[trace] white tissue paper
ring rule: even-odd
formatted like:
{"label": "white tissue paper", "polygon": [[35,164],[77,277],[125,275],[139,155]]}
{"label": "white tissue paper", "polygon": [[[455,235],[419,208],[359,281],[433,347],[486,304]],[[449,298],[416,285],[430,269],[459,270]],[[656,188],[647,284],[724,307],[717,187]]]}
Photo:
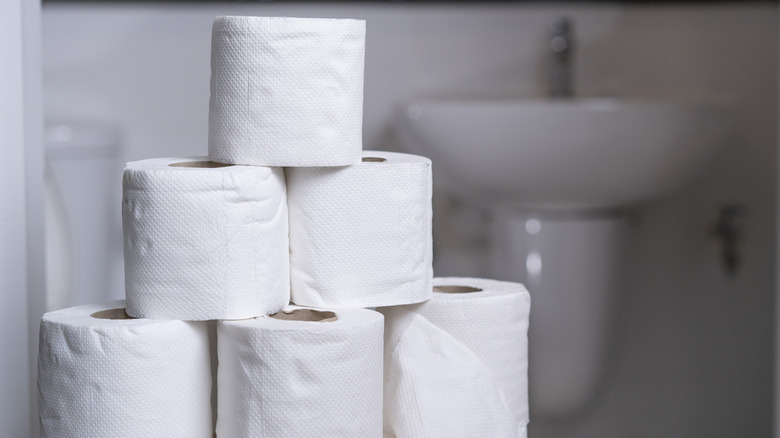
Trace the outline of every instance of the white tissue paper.
{"label": "white tissue paper", "polygon": [[341,166],[358,163],[362,147],[362,127],[365,20],[228,16],[215,18],[212,31],[211,71],[211,92],[209,108],[209,157],[216,162],[272,166]]}
{"label": "white tissue paper", "polygon": [[[385,315],[385,364],[384,429],[387,434],[398,438],[419,437],[463,438],[472,437],[524,437],[528,417],[528,358],[527,332],[529,320],[530,295],[521,284],[493,280],[469,278],[433,278],[434,289],[452,290],[448,293],[436,291],[428,302],[419,304],[378,309]],[[471,287],[482,290],[469,292]]]}
{"label": "white tissue paper", "polygon": [[123,217],[127,314],[136,317],[167,319],[198,320],[247,318],[276,312],[289,303],[288,219],[283,169],[277,168],[221,165],[209,162],[203,158],[166,158],[145,160],[128,163],[124,173],[122,213]]}
{"label": "white tissue paper", "polygon": [[424,301],[431,296],[432,262],[432,214],[431,161],[423,156],[377,151],[363,151],[363,161],[356,165],[338,168],[286,168],[290,220],[290,259],[292,303],[317,307],[371,307],[406,304]]}
{"label": "white tissue paper", "polygon": [[55,438],[110,437],[143,438],[152,437],[211,438],[213,433],[210,399],[212,385],[209,356],[209,346],[206,323],[171,320],[126,319],[124,300],[104,304],[78,306],[44,314],[41,322],[38,367],[38,396],[41,436]]}
{"label": "white tissue paper", "polygon": [[272,316],[246,320],[218,322],[218,408],[217,435],[221,438],[248,437],[382,437],[382,415],[383,317],[377,312],[366,309],[348,309],[313,312],[291,306],[284,311],[302,310],[320,322],[279,320]]}

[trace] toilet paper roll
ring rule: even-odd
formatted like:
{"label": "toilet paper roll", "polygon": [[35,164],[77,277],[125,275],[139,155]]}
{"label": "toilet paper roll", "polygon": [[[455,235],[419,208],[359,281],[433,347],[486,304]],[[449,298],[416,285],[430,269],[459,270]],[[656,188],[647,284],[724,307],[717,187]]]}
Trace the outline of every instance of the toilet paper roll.
{"label": "toilet paper roll", "polygon": [[38,367],[38,396],[41,437],[69,438],[94,437],[117,437],[138,438],[154,437],[212,438],[210,397],[212,385],[209,357],[209,346],[206,323],[169,320],[129,319],[124,311],[125,301],[117,301],[104,304],[78,306],[44,314],[41,322]]}
{"label": "toilet paper roll", "polygon": [[362,162],[353,166],[338,168],[290,168],[286,170],[290,219],[291,300],[296,304],[317,307],[374,307],[422,302],[431,296],[432,262],[432,247],[431,162],[427,158],[406,154],[364,150]]}
{"label": "toilet paper roll", "polygon": [[466,278],[434,278],[434,296],[426,303],[378,309],[385,315],[385,368],[384,431],[398,438],[417,437],[522,437],[528,422],[527,377],[528,364],[527,334],[531,296],[521,284],[484,279]]}
{"label": "toilet paper roll", "polygon": [[211,93],[209,109],[209,157],[216,162],[274,166],[341,166],[358,163],[362,147],[362,122],[365,24],[364,20],[229,16],[215,18],[212,31],[211,71]]}
{"label": "toilet paper roll", "polygon": [[365,309],[348,309],[324,311],[291,307],[277,315],[247,320],[218,322],[218,408],[217,435],[221,438],[246,437],[382,437],[382,371],[383,317],[377,312]]}
{"label": "toilet paper roll", "polygon": [[206,158],[161,158],[128,163],[124,173],[123,220],[127,311],[131,316],[148,318],[194,320],[245,318],[274,313],[289,303],[288,219],[283,169],[276,168],[224,165],[208,162]]}

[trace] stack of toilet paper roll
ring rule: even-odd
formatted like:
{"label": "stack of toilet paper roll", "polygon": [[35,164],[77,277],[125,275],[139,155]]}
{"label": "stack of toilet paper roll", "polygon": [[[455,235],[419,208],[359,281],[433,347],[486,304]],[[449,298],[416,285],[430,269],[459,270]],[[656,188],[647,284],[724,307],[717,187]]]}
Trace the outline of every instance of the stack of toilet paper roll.
{"label": "stack of toilet paper roll", "polygon": [[469,279],[460,287],[480,289],[463,293],[446,293],[456,279],[432,279],[432,214],[431,161],[424,157],[399,153],[362,150],[361,139],[365,24],[362,20],[252,17],[219,17],[213,22],[208,157],[151,159],[128,163],[124,172],[122,209],[125,259],[126,301],[67,309],[46,314],[42,320],[39,359],[39,400],[42,437],[113,436],[233,437],[380,436],[384,433],[398,437],[523,436],[527,419],[527,353],[528,295],[521,285]]}

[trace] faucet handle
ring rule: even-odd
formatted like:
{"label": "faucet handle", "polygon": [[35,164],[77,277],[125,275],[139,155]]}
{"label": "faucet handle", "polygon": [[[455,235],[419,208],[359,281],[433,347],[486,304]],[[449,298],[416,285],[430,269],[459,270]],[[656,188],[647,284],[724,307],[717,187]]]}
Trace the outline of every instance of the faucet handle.
{"label": "faucet handle", "polygon": [[547,24],[550,33],[549,46],[553,54],[549,72],[549,87],[548,92],[550,97],[565,98],[572,97],[572,81],[571,62],[573,47],[573,35],[571,21],[565,17],[559,17]]}
{"label": "faucet handle", "polygon": [[548,28],[551,34],[556,35],[564,35],[568,36],[571,30],[571,24],[570,20],[566,17],[557,17],[548,24]]}
{"label": "faucet handle", "polygon": [[572,36],[571,27],[571,23],[567,17],[559,17],[549,23],[548,28],[551,35],[550,44],[550,48],[556,53],[564,53],[571,49]]}

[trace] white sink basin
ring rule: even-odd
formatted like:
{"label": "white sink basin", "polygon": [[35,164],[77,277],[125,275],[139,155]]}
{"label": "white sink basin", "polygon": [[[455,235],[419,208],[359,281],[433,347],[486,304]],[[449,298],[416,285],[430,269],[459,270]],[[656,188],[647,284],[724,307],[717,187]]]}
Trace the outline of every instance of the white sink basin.
{"label": "white sink basin", "polygon": [[597,208],[619,206],[659,196],[679,188],[695,176],[720,147],[728,142],[733,125],[729,110],[723,105],[672,102],[595,99],[591,100],[429,100],[408,103],[398,114],[397,126],[400,139],[408,150],[432,158],[434,165],[434,174],[439,183],[469,197],[485,200],[511,203],[533,208]]}

